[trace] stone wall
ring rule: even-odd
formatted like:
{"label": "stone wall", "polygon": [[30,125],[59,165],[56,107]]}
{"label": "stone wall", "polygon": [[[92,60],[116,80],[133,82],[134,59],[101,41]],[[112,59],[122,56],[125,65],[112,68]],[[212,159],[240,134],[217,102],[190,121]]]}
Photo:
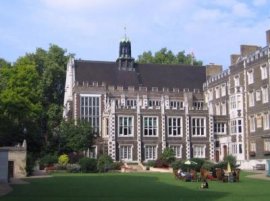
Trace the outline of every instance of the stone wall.
{"label": "stone wall", "polygon": [[14,177],[17,178],[25,177],[26,175],[25,166],[26,168],[26,158],[27,154],[26,152],[26,148],[20,147],[11,147],[9,148],[8,157],[8,161],[14,161]]}
{"label": "stone wall", "polygon": [[0,149],[0,183],[7,183],[8,181],[8,150],[6,149]]}

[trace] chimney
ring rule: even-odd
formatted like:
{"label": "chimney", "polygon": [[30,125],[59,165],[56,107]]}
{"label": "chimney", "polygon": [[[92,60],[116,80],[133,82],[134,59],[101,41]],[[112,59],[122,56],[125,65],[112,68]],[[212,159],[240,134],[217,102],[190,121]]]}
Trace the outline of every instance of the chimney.
{"label": "chimney", "polygon": [[243,56],[243,57],[248,55],[254,52],[260,48],[259,46],[251,45],[241,45],[240,48],[241,56]]}
{"label": "chimney", "polygon": [[267,30],[266,33],[266,39],[267,45],[270,45],[270,30]]}
{"label": "chimney", "polygon": [[230,56],[231,64],[232,65],[236,64],[237,61],[240,56],[239,54],[233,54]]}
{"label": "chimney", "polygon": [[221,73],[223,69],[221,65],[216,65],[218,64],[209,63],[211,64],[206,65],[206,74],[207,78],[218,74]]}

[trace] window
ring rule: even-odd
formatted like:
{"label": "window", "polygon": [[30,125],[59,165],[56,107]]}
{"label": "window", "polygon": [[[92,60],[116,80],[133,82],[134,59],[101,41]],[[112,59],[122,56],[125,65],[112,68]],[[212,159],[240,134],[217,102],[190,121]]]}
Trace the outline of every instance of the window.
{"label": "window", "polygon": [[230,99],[230,108],[232,109],[236,109],[236,96],[231,96]]}
{"label": "window", "polygon": [[224,103],[221,103],[221,115],[226,115],[227,111],[226,113],[226,102],[222,102]]}
{"label": "window", "polygon": [[248,93],[249,107],[253,107],[255,105],[254,96],[254,92],[253,91]]}
{"label": "window", "polygon": [[147,145],[144,147],[145,155],[145,160],[155,160],[157,157],[157,146],[155,145]]}
{"label": "window", "polygon": [[255,152],[256,152],[256,143],[255,142],[251,142],[250,145],[250,151]]}
{"label": "window", "polygon": [[128,106],[132,107],[136,107],[137,103],[138,102],[134,99],[127,99],[126,104]]}
{"label": "window", "polygon": [[133,117],[131,116],[119,116],[118,119],[118,130],[119,136],[133,136]]}
{"label": "window", "polygon": [[206,145],[193,145],[193,158],[205,158],[205,153]]}
{"label": "window", "polygon": [[183,108],[183,102],[181,101],[170,101],[170,107],[173,109],[178,109]]}
{"label": "window", "polygon": [[148,102],[148,106],[151,107],[156,106],[160,106],[160,101],[158,100],[149,100]]}
{"label": "window", "polygon": [[260,90],[256,90],[256,101],[260,101],[261,99],[261,91]]}
{"label": "window", "polygon": [[92,146],[89,150],[89,157],[92,158],[97,158],[97,146]]}
{"label": "window", "polygon": [[235,76],[234,79],[234,85],[235,87],[240,86],[240,81],[239,76]]}
{"label": "window", "polygon": [[235,143],[233,144],[232,145],[232,154],[237,154],[237,144]]}
{"label": "window", "polygon": [[262,80],[267,78],[268,77],[267,74],[267,69],[266,65],[262,65],[264,66],[261,66],[261,78]]}
{"label": "window", "polygon": [[263,122],[264,130],[266,130],[270,128],[270,122],[269,113],[265,113],[263,117]]}
{"label": "window", "polygon": [[216,110],[216,115],[220,115],[220,104],[218,102],[215,106]]}
{"label": "window", "polygon": [[262,87],[262,103],[268,103],[268,86],[264,86],[266,87]]}
{"label": "window", "polygon": [[213,100],[213,90],[211,88],[208,92],[209,96],[209,101]]}
{"label": "window", "polygon": [[182,118],[180,117],[168,117],[168,136],[172,137],[173,136],[181,136],[182,134]]}
{"label": "window", "polygon": [[243,152],[242,148],[242,144],[239,144],[239,154],[242,154]]}
{"label": "window", "polygon": [[264,142],[264,151],[270,151],[270,140],[269,139],[265,139]]}
{"label": "window", "polygon": [[221,96],[223,96],[221,97],[226,96],[226,85],[224,83],[221,87]]}
{"label": "window", "polygon": [[254,80],[253,71],[248,71],[247,74],[247,80],[248,84],[250,84],[254,83]]}
{"label": "window", "polygon": [[120,160],[129,161],[133,160],[132,159],[132,145],[120,145],[119,150],[119,156]]}
{"label": "window", "polygon": [[219,98],[220,98],[220,88],[218,87],[216,87],[215,90],[216,99]]}
{"label": "window", "polygon": [[256,122],[257,128],[261,128],[262,126],[262,118],[260,114],[259,113],[256,117]]}
{"label": "window", "polygon": [[219,134],[225,134],[226,132],[226,123],[224,122],[218,122],[214,123],[214,133]]}
{"label": "window", "polygon": [[193,117],[192,120],[192,126],[191,124],[192,130],[192,135],[195,136],[206,136],[206,119],[203,117]]}
{"label": "window", "polygon": [[99,96],[91,95],[81,95],[80,98],[80,119],[89,122],[92,127],[94,132],[96,132],[96,133],[100,131],[100,98]]}
{"label": "window", "polygon": [[255,117],[253,116],[251,116],[249,120],[250,122],[250,132],[255,132]]}
{"label": "window", "polygon": [[199,110],[203,109],[203,106],[204,102],[202,101],[194,101],[193,104],[193,108]]}
{"label": "window", "polygon": [[231,134],[243,133],[242,132],[242,120],[240,119],[236,119],[238,120],[233,120],[230,122]]}
{"label": "window", "polygon": [[182,145],[170,145],[170,147],[174,152],[176,158],[182,158]]}
{"label": "window", "polygon": [[158,132],[158,126],[157,117],[144,117],[144,122],[143,126],[144,132],[144,136],[157,136]]}

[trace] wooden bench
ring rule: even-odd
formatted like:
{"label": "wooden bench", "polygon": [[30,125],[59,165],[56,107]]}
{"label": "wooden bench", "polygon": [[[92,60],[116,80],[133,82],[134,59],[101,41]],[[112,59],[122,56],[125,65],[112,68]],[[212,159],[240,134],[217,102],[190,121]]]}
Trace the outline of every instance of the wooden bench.
{"label": "wooden bench", "polygon": [[253,166],[253,170],[265,170],[265,164],[255,164],[257,165]]}

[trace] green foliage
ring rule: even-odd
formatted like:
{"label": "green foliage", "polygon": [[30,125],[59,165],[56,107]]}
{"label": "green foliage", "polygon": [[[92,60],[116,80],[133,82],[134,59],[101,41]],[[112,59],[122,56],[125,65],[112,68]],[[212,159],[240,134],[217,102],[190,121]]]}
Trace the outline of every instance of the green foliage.
{"label": "green foliage", "polygon": [[81,171],[81,168],[79,164],[67,164],[66,167],[67,172],[72,173],[77,173]]}
{"label": "green foliage", "polygon": [[35,160],[32,154],[31,153],[27,153],[26,165],[25,169],[27,176],[31,176],[33,173],[35,165]]}
{"label": "green foliage", "polygon": [[108,155],[101,155],[98,159],[97,168],[99,172],[106,172],[111,169],[113,162],[112,158]]}
{"label": "green foliage", "polygon": [[215,164],[213,162],[209,161],[205,161],[202,166],[202,168],[203,168],[210,171],[214,168]]}
{"label": "green foliage", "polygon": [[55,134],[58,138],[59,147],[59,151],[68,150],[77,151],[75,152],[86,150],[90,147],[92,146],[94,137],[90,124],[87,122],[81,121],[77,121],[75,125],[75,122],[70,120],[68,121],[62,121],[58,129],[56,131],[55,129]]}
{"label": "green foliage", "polygon": [[121,162],[115,161],[117,162],[113,162],[111,166],[111,169],[114,170],[121,170],[121,168],[123,165],[123,163]]}
{"label": "green foliage", "polygon": [[148,162],[147,160],[146,166],[150,167],[154,167],[156,162],[155,160],[149,160]]}
{"label": "green foliage", "polygon": [[40,166],[44,167],[51,166],[59,161],[58,160],[58,159],[56,155],[48,154],[44,156],[40,159],[39,164]]}
{"label": "green foliage", "polygon": [[167,148],[164,149],[162,155],[161,154],[161,159],[165,161],[166,163],[171,164],[174,160],[175,162],[175,154],[172,148],[167,147]]}
{"label": "green foliage", "polygon": [[[55,45],[50,45],[48,50],[38,48],[35,53],[27,54],[25,56],[18,58],[16,62],[11,66],[9,63],[2,59],[0,59],[0,121],[5,123],[0,125],[0,146],[12,145],[22,141],[26,137],[28,144],[28,151],[35,152],[39,152],[42,150],[55,150],[58,144],[54,142],[53,132],[56,127],[58,127],[62,119],[62,108],[64,93],[65,75],[65,71],[69,55],[65,55],[67,51]],[[27,127],[28,133],[23,135],[22,130]]]}
{"label": "green foliage", "polygon": [[202,61],[195,60],[197,59],[191,54],[185,54],[185,51],[181,51],[176,54],[174,54],[171,50],[167,50],[167,48],[162,48],[153,55],[151,51],[143,52],[143,54],[138,56],[137,62],[140,63],[144,63],[163,64],[192,64],[193,62],[193,65],[201,66],[202,65]]}
{"label": "green foliage", "polygon": [[66,166],[68,164],[69,160],[69,159],[68,155],[64,154],[63,154],[59,156],[58,159],[58,164],[63,165],[61,166]]}
{"label": "green foliage", "polygon": [[233,168],[237,167],[237,163],[236,165],[237,161],[236,158],[232,155],[227,155],[224,159],[223,161],[225,162],[227,168],[227,163],[229,162],[232,168]]}
{"label": "green foliage", "polygon": [[183,166],[183,162],[180,160],[174,160],[176,161],[172,162],[171,166],[173,169],[174,170],[183,169],[181,167]]}
{"label": "green foliage", "polygon": [[84,173],[92,172],[96,172],[97,170],[97,160],[93,158],[83,157],[85,158],[81,158],[79,161],[79,164],[81,168],[81,171]]}

